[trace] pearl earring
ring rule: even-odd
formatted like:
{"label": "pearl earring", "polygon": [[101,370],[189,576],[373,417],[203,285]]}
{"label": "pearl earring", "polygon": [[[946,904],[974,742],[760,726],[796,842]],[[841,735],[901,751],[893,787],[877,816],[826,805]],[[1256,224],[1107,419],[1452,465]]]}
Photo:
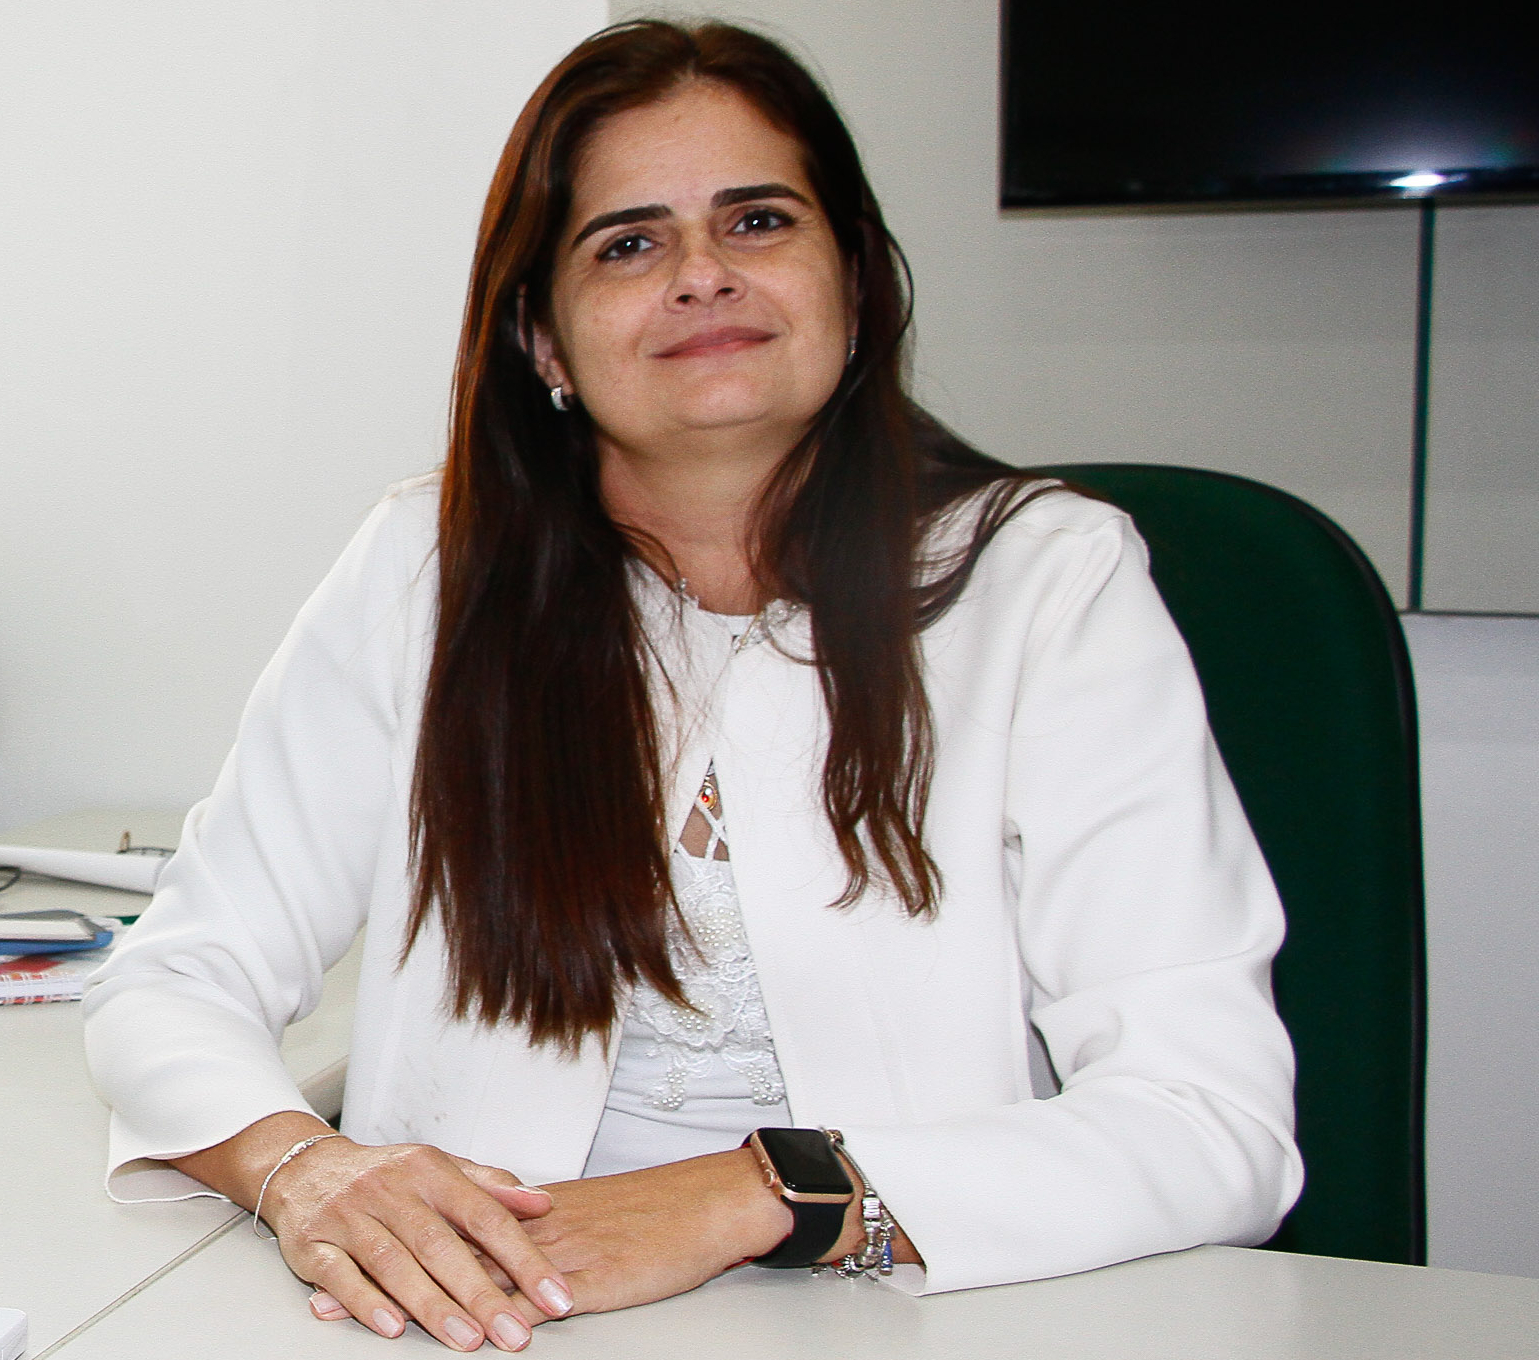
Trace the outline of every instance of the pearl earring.
{"label": "pearl earring", "polygon": [[555,410],[564,413],[570,411],[571,403],[562,385],[558,384],[550,388],[550,399]]}

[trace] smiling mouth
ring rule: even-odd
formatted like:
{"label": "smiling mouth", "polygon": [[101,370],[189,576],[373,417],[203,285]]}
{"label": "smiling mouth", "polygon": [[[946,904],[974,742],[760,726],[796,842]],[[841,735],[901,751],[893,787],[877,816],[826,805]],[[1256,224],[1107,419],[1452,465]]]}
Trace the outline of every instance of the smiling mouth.
{"label": "smiling mouth", "polygon": [[663,358],[687,357],[709,353],[734,352],[774,339],[773,334],[756,328],[746,327],[722,327],[699,333],[657,352],[654,357]]}

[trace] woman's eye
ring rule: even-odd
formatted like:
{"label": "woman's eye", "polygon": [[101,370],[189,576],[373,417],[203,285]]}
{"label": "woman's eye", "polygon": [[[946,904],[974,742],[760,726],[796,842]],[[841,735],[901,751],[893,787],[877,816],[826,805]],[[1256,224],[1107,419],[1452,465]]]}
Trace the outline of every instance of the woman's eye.
{"label": "woman's eye", "polygon": [[637,233],[631,233],[617,238],[607,244],[599,253],[599,260],[620,260],[634,258],[652,247],[653,243],[647,236]]}
{"label": "woman's eye", "polygon": [[733,226],[733,231],[748,234],[770,232],[789,225],[792,220],[786,213],[762,206],[750,209],[741,216]]}

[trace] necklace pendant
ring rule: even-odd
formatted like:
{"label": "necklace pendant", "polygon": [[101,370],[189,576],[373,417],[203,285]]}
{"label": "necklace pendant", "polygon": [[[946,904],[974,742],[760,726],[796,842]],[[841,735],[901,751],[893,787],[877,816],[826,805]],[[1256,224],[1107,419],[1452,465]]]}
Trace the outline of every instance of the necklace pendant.
{"label": "necklace pendant", "polygon": [[755,615],[742,633],[732,640],[732,654],[737,655],[761,640],[763,636],[763,630],[761,621],[763,610]]}

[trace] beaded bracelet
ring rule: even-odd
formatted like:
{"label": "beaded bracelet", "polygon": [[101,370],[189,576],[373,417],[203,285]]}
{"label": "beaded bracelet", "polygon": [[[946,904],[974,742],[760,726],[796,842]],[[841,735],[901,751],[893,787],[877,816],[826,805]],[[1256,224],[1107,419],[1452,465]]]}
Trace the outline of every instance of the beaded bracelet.
{"label": "beaded bracelet", "polygon": [[331,1133],[314,1135],[296,1143],[283,1155],[266,1175],[260,1189],[253,1212],[252,1226],[254,1235],[263,1240],[277,1240],[277,1234],[269,1229],[268,1234],[264,1239],[261,1229],[262,1225],[261,1214],[262,1203],[270,1183],[279,1170],[300,1154],[322,1141],[343,1136],[339,1133]]}
{"label": "beaded bracelet", "polygon": [[872,1187],[869,1179],[845,1146],[841,1131],[833,1129],[823,1129],[831,1143],[850,1165],[862,1182],[861,1213],[864,1242],[857,1251],[847,1254],[837,1262],[815,1264],[811,1269],[815,1275],[828,1269],[845,1279],[886,1277],[893,1273],[892,1239],[897,1225]]}

